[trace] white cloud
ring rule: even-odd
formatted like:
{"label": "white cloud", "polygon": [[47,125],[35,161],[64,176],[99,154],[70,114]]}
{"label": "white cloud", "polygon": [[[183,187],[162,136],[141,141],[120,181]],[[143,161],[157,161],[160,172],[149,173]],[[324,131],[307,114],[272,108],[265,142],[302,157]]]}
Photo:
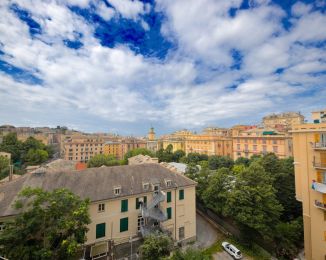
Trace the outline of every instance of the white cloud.
{"label": "white cloud", "polygon": [[[31,38],[27,24],[23,22],[4,4],[0,3],[0,48],[5,54],[1,58],[9,63],[26,70],[43,80],[42,85],[30,85],[17,82],[5,73],[0,72],[0,99],[5,101],[0,103],[0,111],[13,111],[11,117],[25,119],[18,114],[24,113],[33,122],[57,120],[67,122],[80,128],[97,121],[119,123],[130,122],[134,123],[149,120],[175,127],[198,127],[224,120],[236,120],[244,117],[253,121],[258,113],[279,110],[302,110],[301,106],[311,107],[314,102],[311,98],[299,95],[305,91],[318,89],[326,84],[326,76],[313,74],[325,71],[326,54],[325,49],[310,44],[326,39],[326,29],[319,24],[326,24],[325,15],[296,4],[291,11],[297,15],[292,21],[293,25],[289,30],[283,29],[281,20],[286,14],[278,7],[262,0],[252,2],[252,8],[245,10],[237,10],[235,17],[230,16],[229,11],[230,7],[237,8],[241,5],[242,0],[205,0],[201,1],[193,0],[186,1],[158,0],[157,10],[165,13],[166,19],[162,28],[164,35],[177,41],[178,49],[170,53],[164,61],[146,58],[131,51],[127,46],[119,45],[112,48],[103,47],[93,35],[95,28],[59,1],[14,0],[18,5],[32,13],[32,18],[41,25],[42,34]],[[140,21],[145,30],[149,29],[148,24],[141,20],[139,15],[149,11],[149,6],[138,1],[120,0],[110,0],[117,12],[100,1],[92,1],[96,11],[104,20],[109,20],[119,12],[123,17]],[[242,55],[240,68],[236,70],[230,68],[234,62],[231,52],[234,48]],[[82,41],[83,47],[77,50],[67,48],[63,43],[65,39]],[[84,7],[89,5],[90,1],[84,1],[79,4]],[[278,75],[273,72],[281,68],[285,71]],[[24,104],[24,109],[20,107],[15,109],[15,104]],[[230,89],[235,83],[239,86]]]}
{"label": "white cloud", "polygon": [[109,2],[122,16],[126,18],[135,19],[137,18],[139,14],[143,14],[145,11],[145,5],[141,2],[137,0],[109,0]]}

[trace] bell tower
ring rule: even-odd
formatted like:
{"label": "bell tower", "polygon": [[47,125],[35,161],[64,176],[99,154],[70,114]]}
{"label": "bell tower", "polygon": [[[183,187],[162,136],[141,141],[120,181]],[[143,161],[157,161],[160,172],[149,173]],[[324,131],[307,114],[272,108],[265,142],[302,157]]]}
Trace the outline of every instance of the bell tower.
{"label": "bell tower", "polygon": [[150,141],[154,141],[155,139],[155,134],[154,129],[155,128],[151,127],[149,132],[148,133],[148,140]]}

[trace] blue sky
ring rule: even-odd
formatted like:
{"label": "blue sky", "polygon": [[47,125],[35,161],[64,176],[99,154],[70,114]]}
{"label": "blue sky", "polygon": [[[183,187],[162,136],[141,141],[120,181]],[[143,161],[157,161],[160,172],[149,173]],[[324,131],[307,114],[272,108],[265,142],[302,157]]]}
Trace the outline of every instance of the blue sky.
{"label": "blue sky", "polygon": [[207,126],[217,126],[226,127],[241,123],[253,124],[259,122],[262,116],[272,112],[300,111],[309,118],[309,111],[326,107],[326,0],[308,1],[270,0],[159,0],[155,1],[121,0],[9,0],[0,2],[0,124],[13,124],[19,126],[65,125],[77,129],[91,132],[104,131],[125,134],[144,135],[152,124],[160,135],[181,128],[199,130]]}

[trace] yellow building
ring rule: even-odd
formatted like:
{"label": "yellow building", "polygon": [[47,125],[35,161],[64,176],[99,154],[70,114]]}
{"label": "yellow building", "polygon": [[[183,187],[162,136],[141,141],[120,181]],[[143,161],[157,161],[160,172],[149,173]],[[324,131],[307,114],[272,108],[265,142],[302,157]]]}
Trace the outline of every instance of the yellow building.
{"label": "yellow building", "polygon": [[86,162],[95,155],[103,153],[103,148],[106,141],[103,137],[87,135],[72,135],[62,140],[63,149],[62,151],[62,156],[65,160],[69,160],[82,162]]}
{"label": "yellow building", "polygon": [[263,117],[263,124],[265,128],[276,128],[283,127],[284,130],[287,130],[292,129],[293,125],[300,124],[304,123],[304,116],[297,112],[285,112],[287,113],[273,114]]}
{"label": "yellow building", "polygon": [[117,159],[121,159],[122,157],[122,153],[121,155],[122,150],[121,146],[121,142],[117,141],[109,141],[104,143],[103,152],[103,154],[107,155],[111,155],[115,157]]}
{"label": "yellow building", "polygon": [[24,187],[45,187],[49,190],[60,188],[66,188],[83,198],[89,198],[91,202],[89,209],[91,221],[88,227],[87,240],[85,244],[87,260],[91,251],[92,258],[101,254],[105,256],[115,252],[114,248],[120,244],[129,243],[130,236],[135,242],[159,229],[168,232],[175,242],[186,243],[196,240],[196,211],[195,190],[196,182],[159,164],[142,164],[133,165],[109,167],[91,168],[85,170],[72,172],[62,171],[40,174],[33,173],[25,175],[15,181],[2,185],[0,194],[4,199],[0,199],[0,224],[2,225],[17,213],[12,206],[19,191]]}
{"label": "yellow building", "polygon": [[312,118],[314,123],[326,123],[326,109],[322,110],[314,111],[312,113]]}
{"label": "yellow building", "polygon": [[232,158],[233,154],[232,153],[232,138],[224,137],[226,136],[212,135],[204,134],[201,134],[197,135],[189,136],[186,140],[185,144],[186,148],[186,154],[193,153],[197,153],[209,155],[228,156]]}
{"label": "yellow building", "polygon": [[234,161],[240,157],[250,158],[253,155],[257,155],[269,153],[269,152],[274,153],[280,158],[285,158],[293,155],[292,146],[292,137],[287,134],[278,132],[272,129],[253,128],[249,130],[234,132],[233,139],[233,155]]}
{"label": "yellow building", "polygon": [[173,138],[165,139],[162,140],[163,149],[165,149],[170,145],[174,146],[172,152],[179,150],[185,151],[185,139],[176,137]]}
{"label": "yellow building", "polygon": [[148,135],[147,141],[146,144],[146,148],[154,153],[158,151],[159,149],[159,142],[160,141],[156,140],[154,129],[155,128],[151,127],[149,132]]}
{"label": "yellow building", "polygon": [[154,141],[155,139],[155,134],[154,129],[155,128],[151,127],[149,132],[148,135],[148,140],[150,141]]}
{"label": "yellow building", "polygon": [[293,148],[294,152],[296,199],[302,203],[303,209],[304,231],[305,259],[312,260],[326,259],[326,123],[320,124],[303,124],[295,126],[292,131],[293,139]]}

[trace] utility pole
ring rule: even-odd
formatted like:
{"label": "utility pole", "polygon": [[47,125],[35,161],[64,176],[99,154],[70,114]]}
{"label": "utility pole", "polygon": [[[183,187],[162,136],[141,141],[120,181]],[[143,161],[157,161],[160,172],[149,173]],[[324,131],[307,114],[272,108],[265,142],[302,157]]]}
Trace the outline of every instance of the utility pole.
{"label": "utility pole", "polygon": [[13,177],[13,165],[11,164],[9,164],[9,181],[12,181]]}

